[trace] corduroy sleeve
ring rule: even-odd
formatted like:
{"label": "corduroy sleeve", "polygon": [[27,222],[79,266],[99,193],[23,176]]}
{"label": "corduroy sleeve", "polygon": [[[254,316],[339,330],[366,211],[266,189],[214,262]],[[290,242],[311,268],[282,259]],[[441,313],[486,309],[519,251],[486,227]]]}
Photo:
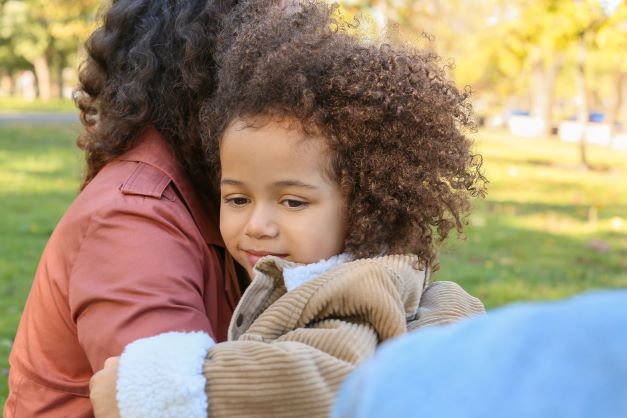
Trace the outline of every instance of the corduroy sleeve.
{"label": "corduroy sleeve", "polygon": [[[340,385],[357,364],[373,355],[377,342],[377,335],[371,327],[338,320],[325,320],[310,328],[297,329],[270,343],[252,340],[227,342],[215,345],[204,341],[202,335],[177,333],[170,333],[139,340],[128,346],[121,357],[117,385],[117,399],[122,418],[161,418],[181,416],[200,418],[205,416],[216,417],[328,417],[336,392]],[[198,379],[204,377],[205,390],[198,391]],[[197,353],[205,353],[210,350],[204,361]]]}
{"label": "corduroy sleeve", "polygon": [[358,363],[373,355],[377,344],[377,335],[369,325],[352,323],[339,320],[328,320],[317,323],[315,327],[297,329],[270,343],[259,341],[237,341],[218,344],[210,349],[203,370],[207,380],[206,389],[208,397],[210,417],[327,417],[339,386]]}
{"label": "corduroy sleeve", "polygon": [[484,314],[485,310],[483,303],[477,298],[470,295],[460,286],[456,283],[448,281],[437,281],[430,284],[423,293],[419,306],[416,319],[407,324],[408,331],[412,331],[423,327],[435,325],[442,325],[452,323],[468,317]]}

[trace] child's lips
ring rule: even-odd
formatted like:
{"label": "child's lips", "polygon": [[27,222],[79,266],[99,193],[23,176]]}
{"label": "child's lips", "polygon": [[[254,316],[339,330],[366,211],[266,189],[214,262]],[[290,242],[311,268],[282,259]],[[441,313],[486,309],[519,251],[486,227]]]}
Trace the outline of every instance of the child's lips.
{"label": "child's lips", "polygon": [[272,255],[281,258],[285,258],[288,254],[270,252],[266,251],[244,250],[247,259],[251,267],[252,267],[256,264],[258,260],[265,256]]}

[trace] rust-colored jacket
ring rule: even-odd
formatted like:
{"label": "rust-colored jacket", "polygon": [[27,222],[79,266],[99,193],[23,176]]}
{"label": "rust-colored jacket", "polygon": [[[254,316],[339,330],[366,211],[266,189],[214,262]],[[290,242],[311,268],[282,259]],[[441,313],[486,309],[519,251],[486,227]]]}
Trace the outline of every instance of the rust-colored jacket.
{"label": "rust-colored jacket", "polygon": [[10,393],[4,408],[4,418],[47,417],[92,417],[88,385],[93,372],[100,369],[107,357],[119,355],[127,344],[139,338],[174,330],[185,331],[202,330],[218,341],[226,339],[228,324],[239,295],[232,259],[226,255],[218,230],[217,214],[211,213],[192,187],[167,144],[156,130],[147,127],[131,151],[105,166],[75,200],[57,226],[44,251],[22,316],[10,357]]}

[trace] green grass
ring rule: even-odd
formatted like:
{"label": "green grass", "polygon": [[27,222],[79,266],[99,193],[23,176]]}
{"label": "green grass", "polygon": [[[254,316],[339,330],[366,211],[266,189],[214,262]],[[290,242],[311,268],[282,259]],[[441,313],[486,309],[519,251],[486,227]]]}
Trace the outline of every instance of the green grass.
{"label": "green grass", "polygon": [[488,308],[519,300],[562,298],[587,289],[627,286],[627,155],[596,147],[590,147],[590,159],[595,165],[604,167],[604,171],[584,171],[578,164],[578,149],[576,145],[562,143],[556,140],[534,140],[513,138],[502,132],[483,132],[478,135],[477,148],[484,156],[485,172],[490,181],[488,195],[486,201],[476,201],[464,241],[449,240],[441,256],[441,271],[436,274],[437,279],[456,280],[472,293],[481,298]]}
{"label": "green grass", "polygon": [[56,98],[45,101],[37,99],[32,101],[28,101],[22,98],[4,97],[0,97],[0,111],[6,113],[35,112],[44,112],[48,113],[53,112],[77,112],[77,109],[72,100],[68,99],[60,99]]}
{"label": "green grass", "polygon": [[[535,140],[517,139],[500,132],[482,132],[477,135],[477,148],[485,157],[485,173],[490,179],[488,199],[474,202],[476,207],[469,221],[465,240],[450,240],[442,252],[440,269],[435,278],[459,281],[470,293],[480,296],[490,309],[517,300],[562,298],[586,289],[627,286],[627,155],[590,147],[590,158],[594,164],[606,167],[606,171],[586,172],[578,167],[577,146],[552,140]],[[6,397],[7,357],[40,254],[51,231],[77,192],[83,158],[73,144],[80,127],[74,124],[4,125],[0,126],[0,280],[0,369],[5,377],[0,380],[0,404]]]}
{"label": "green grass", "polygon": [[0,381],[0,404],[4,403],[7,393],[6,377],[8,369],[8,356],[22,309],[25,302],[39,257],[51,232],[76,193],[81,172],[82,156],[74,144],[80,125],[66,124],[26,125],[0,124],[0,131],[0,246],[0,370],[2,374]]}

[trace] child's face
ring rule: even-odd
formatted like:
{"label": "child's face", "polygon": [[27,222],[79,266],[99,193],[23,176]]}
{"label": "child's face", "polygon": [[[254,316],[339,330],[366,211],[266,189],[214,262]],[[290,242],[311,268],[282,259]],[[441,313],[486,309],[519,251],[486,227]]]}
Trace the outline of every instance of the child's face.
{"label": "child's face", "polygon": [[344,199],[336,183],[328,178],[324,168],[328,159],[326,146],[322,138],[307,138],[297,129],[290,126],[289,121],[265,120],[253,127],[241,120],[237,119],[229,125],[223,136],[220,153],[222,174],[221,183],[221,198],[220,229],[228,251],[252,275],[252,270],[258,259],[265,255],[274,255],[300,263],[312,263],[341,253],[346,231],[344,212]]}

